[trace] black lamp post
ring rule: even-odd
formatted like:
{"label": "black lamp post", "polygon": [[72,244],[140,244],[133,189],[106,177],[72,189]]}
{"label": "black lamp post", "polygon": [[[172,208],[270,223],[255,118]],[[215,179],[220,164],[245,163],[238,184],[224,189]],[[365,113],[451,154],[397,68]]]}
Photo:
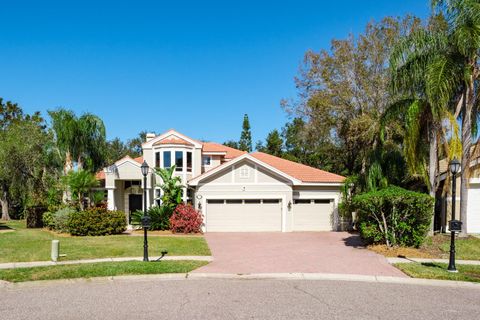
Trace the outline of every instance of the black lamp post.
{"label": "black lamp post", "polygon": [[149,261],[148,256],[148,249],[147,230],[150,226],[150,218],[147,214],[147,175],[149,171],[149,167],[145,160],[141,166],[141,170],[143,177],[143,204],[144,202],[143,210],[142,225],[144,232],[144,248],[143,261]]}
{"label": "black lamp post", "polygon": [[461,167],[460,163],[455,157],[449,164],[449,168],[452,174],[452,218],[449,224],[449,229],[451,233],[450,255],[449,259],[448,272],[458,272],[455,265],[455,232],[461,232],[462,222],[455,219],[456,203],[456,176],[459,172]]}

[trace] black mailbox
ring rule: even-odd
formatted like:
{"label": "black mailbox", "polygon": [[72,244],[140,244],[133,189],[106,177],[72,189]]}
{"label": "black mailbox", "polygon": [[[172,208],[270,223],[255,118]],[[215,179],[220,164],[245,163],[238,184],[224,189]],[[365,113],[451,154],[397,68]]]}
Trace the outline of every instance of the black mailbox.
{"label": "black mailbox", "polygon": [[462,229],[462,222],[458,220],[451,220],[449,223],[449,230],[453,232],[460,232]]}
{"label": "black mailbox", "polygon": [[150,224],[151,220],[150,217],[146,215],[143,215],[141,219],[143,229],[144,228],[148,228],[152,225]]}

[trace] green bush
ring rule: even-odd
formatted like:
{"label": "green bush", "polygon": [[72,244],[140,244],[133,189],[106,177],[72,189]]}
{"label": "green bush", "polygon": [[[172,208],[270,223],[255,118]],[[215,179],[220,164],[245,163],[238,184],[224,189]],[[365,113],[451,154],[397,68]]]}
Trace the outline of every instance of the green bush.
{"label": "green bush", "polygon": [[64,233],[68,233],[69,229],[68,222],[70,218],[76,211],[74,208],[69,207],[65,207],[56,211],[53,216],[53,229],[56,231]]}
{"label": "green bush", "polygon": [[125,214],[120,211],[110,211],[100,207],[87,209],[89,210],[76,212],[69,217],[68,224],[69,231],[72,235],[79,236],[101,236],[122,233],[126,228],[126,221]]}
{"label": "green bush", "polygon": [[54,213],[52,212],[44,212],[42,218],[43,220],[43,224],[45,228],[52,230],[54,229]]}
{"label": "green bush", "polygon": [[[172,214],[170,208],[165,206],[152,206],[147,212],[147,213],[151,219],[151,225],[149,230],[170,230],[170,222],[169,220]],[[142,225],[141,220],[143,213],[142,211],[137,211],[131,214],[131,221],[132,225],[140,226]]]}
{"label": "green bush", "polygon": [[434,199],[428,195],[410,191],[397,187],[389,187],[378,191],[374,191],[358,195],[353,198],[353,205],[358,214],[358,220],[359,230],[362,237],[367,243],[383,243],[389,246],[413,246],[418,247],[423,243],[429,230],[433,212]]}

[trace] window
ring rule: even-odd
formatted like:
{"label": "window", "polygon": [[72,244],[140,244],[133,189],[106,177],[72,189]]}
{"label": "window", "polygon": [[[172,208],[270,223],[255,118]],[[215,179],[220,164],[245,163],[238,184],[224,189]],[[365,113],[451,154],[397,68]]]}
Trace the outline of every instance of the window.
{"label": "window", "polygon": [[278,199],[264,199],[263,202],[263,204],[277,204],[281,201]]}
{"label": "window", "polygon": [[240,178],[248,178],[249,176],[249,171],[248,167],[245,166],[240,169]]}
{"label": "window", "polygon": [[164,151],[163,154],[163,168],[170,168],[171,166],[171,151]]}
{"label": "window", "polygon": [[211,199],[213,200],[207,200],[207,204],[224,204],[224,200],[217,200]]}
{"label": "window", "polygon": [[187,172],[192,172],[192,152],[188,152],[188,150],[186,154],[187,162]]}
{"label": "window", "polygon": [[294,204],[309,204],[313,201],[309,199],[296,199],[298,200],[294,200]]}
{"label": "window", "polygon": [[236,199],[232,199],[230,200],[226,200],[226,203],[229,204],[242,204],[243,200],[239,199],[238,200]]}
{"label": "window", "polygon": [[317,199],[313,201],[315,202],[313,203],[318,204],[326,204],[330,203],[330,199]]}
{"label": "window", "polygon": [[141,186],[141,181],[137,180],[128,180],[124,181],[124,188],[126,189],[133,186]]}
{"label": "window", "polygon": [[259,200],[255,199],[246,199],[245,202],[245,204],[260,204],[261,202],[261,200],[257,199]]}
{"label": "window", "polygon": [[183,171],[183,152],[181,151],[175,151],[175,165],[176,167],[175,171]]}
{"label": "window", "polygon": [[202,156],[202,165],[205,166],[210,166],[211,164],[211,156]]}
{"label": "window", "polygon": [[155,154],[155,166],[156,168],[160,168],[160,154],[161,153],[157,152]]}

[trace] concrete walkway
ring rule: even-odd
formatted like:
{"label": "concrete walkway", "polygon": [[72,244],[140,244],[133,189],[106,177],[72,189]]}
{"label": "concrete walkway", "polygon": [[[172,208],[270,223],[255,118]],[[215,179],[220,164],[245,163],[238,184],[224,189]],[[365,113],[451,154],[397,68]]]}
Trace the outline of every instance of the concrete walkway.
{"label": "concrete walkway", "polygon": [[[387,261],[392,264],[399,263],[411,263],[415,262],[420,263],[444,263],[448,264],[450,260],[446,259],[436,259],[414,258],[404,258],[394,257],[392,258],[387,258]],[[456,264],[473,265],[480,265],[480,261],[476,260],[455,260]]]}
{"label": "concrete walkway", "polygon": [[[0,269],[24,268],[44,266],[66,265],[75,264],[99,263],[102,262],[115,262],[138,261],[142,261],[144,257],[120,257],[116,258],[108,258],[94,259],[72,260],[60,261],[56,262],[50,261],[23,262],[4,263],[0,264]],[[160,259],[163,261],[183,261],[187,260],[202,261],[213,261],[213,258],[210,256],[165,256]],[[155,256],[157,257],[149,257],[149,260],[152,261],[159,259],[161,257]]]}

